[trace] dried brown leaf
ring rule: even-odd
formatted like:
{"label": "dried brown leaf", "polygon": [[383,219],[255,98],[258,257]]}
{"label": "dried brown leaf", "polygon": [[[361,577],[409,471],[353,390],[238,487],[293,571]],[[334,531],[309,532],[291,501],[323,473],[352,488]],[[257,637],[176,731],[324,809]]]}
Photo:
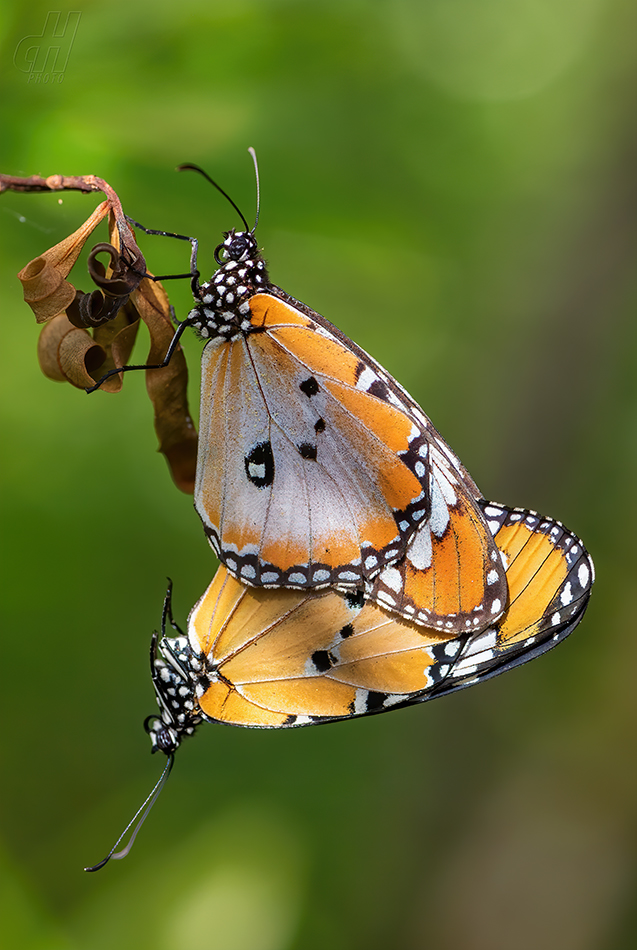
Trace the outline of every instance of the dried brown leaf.
{"label": "dried brown leaf", "polygon": [[108,202],[104,201],[98,206],[90,217],[71,235],[30,262],[19,272],[18,277],[23,285],[24,298],[34,312],[37,322],[42,323],[46,322],[66,309],[75,298],[75,288],[66,278],[77,259],[88,237],[108,212]]}
{"label": "dried brown leaf", "polygon": [[43,328],[38,341],[38,358],[42,371],[47,377],[56,381],[68,381],[80,389],[93,384],[92,372],[96,373],[106,358],[106,351],[84,330],[78,329],[71,324],[65,314],[59,314]]}
{"label": "dried brown leaf", "polygon": [[[178,346],[166,368],[146,371],[146,386],[155,411],[154,425],[159,442],[159,450],[166,456],[175,485],[187,493],[192,493],[194,489],[197,447],[197,433],[190,415],[187,398],[188,372],[183,350]],[[151,344],[147,362],[151,364],[161,363],[175,332],[171,322],[169,300],[162,285],[145,278],[131,297],[141,318],[149,328]]]}
{"label": "dried brown leaf", "polygon": [[[101,326],[95,328],[93,336],[96,342],[103,347],[107,355],[105,362],[100,369],[100,373],[89,386],[93,385],[101,375],[111,370],[124,365],[128,362],[135,342],[139,326],[139,314],[129,301],[119,312],[116,318]],[[123,373],[110,377],[102,383],[101,390],[106,392],[115,393],[121,390],[123,382]]]}
{"label": "dried brown leaf", "polygon": [[58,361],[61,369],[69,382],[78,388],[84,389],[94,384],[94,379],[98,377],[105,360],[106,353],[93,339],[85,329],[74,328],[61,339],[58,351]]}
{"label": "dried brown leaf", "polygon": [[25,302],[31,307],[38,323],[45,323],[64,311],[73,301],[75,297],[75,287],[65,279],[43,255],[29,262],[20,272],[18,276],[22,283]]}

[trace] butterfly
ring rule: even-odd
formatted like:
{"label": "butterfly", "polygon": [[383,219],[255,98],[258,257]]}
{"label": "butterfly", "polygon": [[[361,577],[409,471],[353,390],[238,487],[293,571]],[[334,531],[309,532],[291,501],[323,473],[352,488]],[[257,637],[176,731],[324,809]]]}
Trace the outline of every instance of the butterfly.
{"label": "butterfly", "polygon": [[[213,254],[219,267],[208,282],[199,283],[196,239],[173,235],[192,242],[191,275],[191,284],[196,304],[176,332],[192,326],[206,342],[202,353],[200,427],[194,503],[212,547],[229,572],[245,584],[273,588],[360,590],[366,597],[417,623],[458,631],[482,628],[503,612],[508,598],[504,568],[480,507],[481,492],[418,405],[385,369],[326,319],[272,283],[252,229],[229,196],[202,172],[228,199],[242,218],[245,230],[228,230]],[[403,559],[409,546],[416,576],[395,571],[379,583],[380,572]]]}
{"label": "butterfly", "polygon": [[154,638],[151,650],[151,670],[161,716],[151,722],[150,733],[153,746],[172,752],[201,720],[251,727],[287,728],[368,714],[426,701],[477,683],[538,656],[565,638],[582,618],[594,578],[593,563],[579,539],[558,522],[533,512],[485,502],[482,507],[506,567],[510,598],[507,611],[488,628],[458,636],[404,621],[360,594],[329,591],[267,590],[245,587],[222,566],[189,617],[187,636]]}
{"label": "butterfly", "polygon": [[[223,565],[191,612],[185,634],[172,618],[169,587],[162,615],[162,639],[153,634],[150,652],[151,676],[160,713],[145,720],[153,752],[162,751],[168,759],[155,787],[104,860],[87,870],[98,870],[111,859],[126,857],[143,822],[171,772],[177,747],[204,721],[253,728],[294,728],[376,714],[437,698],[487,680],[545,653],[571,634],[584,615],[594,579],[594,564],[580,540],[559,522],[532,511],[484,501],[479,504],[506,568],[509,596],[507,610],[487,628],[458,636],[403,620],[357,592],[250,588],[237,581]],[[117,846],[137,821],[127,846],[117,853]],[[407,571],[406,560],[386,570]],[[178,636],[165,636],[169,621]]]}

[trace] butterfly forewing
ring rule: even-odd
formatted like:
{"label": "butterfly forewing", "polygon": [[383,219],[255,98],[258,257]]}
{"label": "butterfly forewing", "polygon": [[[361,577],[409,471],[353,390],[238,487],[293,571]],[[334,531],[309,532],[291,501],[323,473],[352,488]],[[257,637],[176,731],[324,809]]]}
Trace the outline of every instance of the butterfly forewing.
{"label": "butterfly forewing", "polygon": [[559,523],[531,512],[484,502],[485,516],[506,565],[510,599],[507,611],[489,627],[460,637],[397,618],[369,600],[332,591],[266,590],[243,587],[223,567],[189,617],[190,647],[206,674],[198,677],[198,712],[214,721],[259,727],[297,726],[371,713],[426,700],[476,683],[536,657],[566,637],[582,618],[593,580],[593,565],[581,542]]}
{"label": "butterfly forewing", "polygon": [[[419,518],[427,516],[426,483],[400,457],[407,456],[420,431],[406,412],[356,388],[357,359],[336,340],[317,333],[313,321],[270,295],[258,294],[249,301],[261,330],[228,341],[212,340],[204,350],[202,374],[201,432],[195,501],[215,549],[232,572],[254,585],[351,588],[362,586],[365,579],[401,556]],[[284,333],[303,336],[306,350],[318,349],[320,356],[308,367],[291,349],[293,339],[283,346],[279,339]],[[352,379],[354,386],[323,375],[324,364]],[[275,310],[283,311],[272,331],[268,330]]]}
{"label": "butterfly forewing", "polygon": [[[365,588],[367,596],[408,619],[458,632],[482,627],[500,614],[506,603],[506,582],[497,551],[479,508],[477,488],[421,410],[386,372],[321,316],[274,288],[272,293],[256,293],[248,299],[249,331],[209,342],[203,356],[200,448],[195,503],[213,546],[232,574],[255,586],[346,589]],[[395,575],[379,573],[405,556],[418,526],[431,522],[413,555],[414,568],[396,597]]]}

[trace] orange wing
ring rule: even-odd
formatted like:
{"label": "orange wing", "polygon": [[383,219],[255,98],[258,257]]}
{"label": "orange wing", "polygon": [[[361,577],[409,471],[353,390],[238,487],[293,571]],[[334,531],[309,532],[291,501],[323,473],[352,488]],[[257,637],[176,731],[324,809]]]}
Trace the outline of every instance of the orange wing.
{"label": "orange wing", "polygon": [[[484,502],[484,511],[506,565],[510,601],[506,613],[487,629],[460,637],[400,620],[359,596],[290,590],[266,591],[242,586],[222,568],[190,615],[187,650],[194,659],[196,686],[195,714],[213,721],[251,727],[284,727],[305,725],[381,711],[429,699],[474,684],[540,655],[572,632],[584,613],[593,580],[593,563],[579,540],[559,523],[531,512]],[[162,640],[162,649],[173,641]]]}
{"label": "orange wing", "polygon": [[[250,585],[308,588],[366,589],[366,596],[419,623],[447,622],[456,631],[465,630],[466,615],[480,627],[498,615],[506,603],[506,581],[499,557],[477,502],[479,490],[417,405],[380,366],[329,323],[291,299],[260,292],[249,299],[252,332],[209,341],[203,353],[199,452],[195,504],[214,548],[231,573]],[[391,593],[390,584],[370,583],[383,569],[402,558],[419,525],[430,523],[432,562],[431,578],[424,582],[425,551],[412,553],[421,575],[398,599]],[[442,588],[442,577],[452,588],[459,573],[468,578],[462,597]]]}
{"label": "orange wing", "polygon": [[[427,497],[416,471],[402,460],[418,452],[420,431],[407,411],[356,388],[355,370],[359,361],[335,339],[320,335],[303,315],[268,295],[257,295],[249,301],[256,325],[261,325],[260,303],[267,299],[268,309],[279,308],[288,325],[224,341],[212,340],[203,353],[199,452],[195,504],[214,547],[227,568],[248,584],[270,586],[356,588],[382,567],[402,556],[407,539],[427,512]],[[323,376],[280,344],[276,331],[302,335],[304,348],[313,347],[348,380],[344,383]]]}

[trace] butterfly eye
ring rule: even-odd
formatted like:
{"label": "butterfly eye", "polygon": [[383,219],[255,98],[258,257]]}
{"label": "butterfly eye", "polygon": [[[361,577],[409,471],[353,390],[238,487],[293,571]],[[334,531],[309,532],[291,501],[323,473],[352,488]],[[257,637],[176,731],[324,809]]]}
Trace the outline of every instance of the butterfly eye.
{"label": "butterfly eye", "polygon": [[144,722],[144,729],[147,734],[151,736],[152,744],[152,752],[160,751],[167,755],[174,753],[178,747],[179,743],[175,741],[174,735],[158,715],[150,715]]}
{"label": "butterfly eye", "polygon": [[227,261],[229,256],[228,249],[223,243],[218,245],[215,249],[214,253],[214,257],[217,264],[221,266]]}
{"label": "butterfly eye", "polygon": [[228,255],[232,260],[239,261],[244,261],[255,248],[255,242],[251,235],[247,234],[240,234],[235,236],[228,248]]}

